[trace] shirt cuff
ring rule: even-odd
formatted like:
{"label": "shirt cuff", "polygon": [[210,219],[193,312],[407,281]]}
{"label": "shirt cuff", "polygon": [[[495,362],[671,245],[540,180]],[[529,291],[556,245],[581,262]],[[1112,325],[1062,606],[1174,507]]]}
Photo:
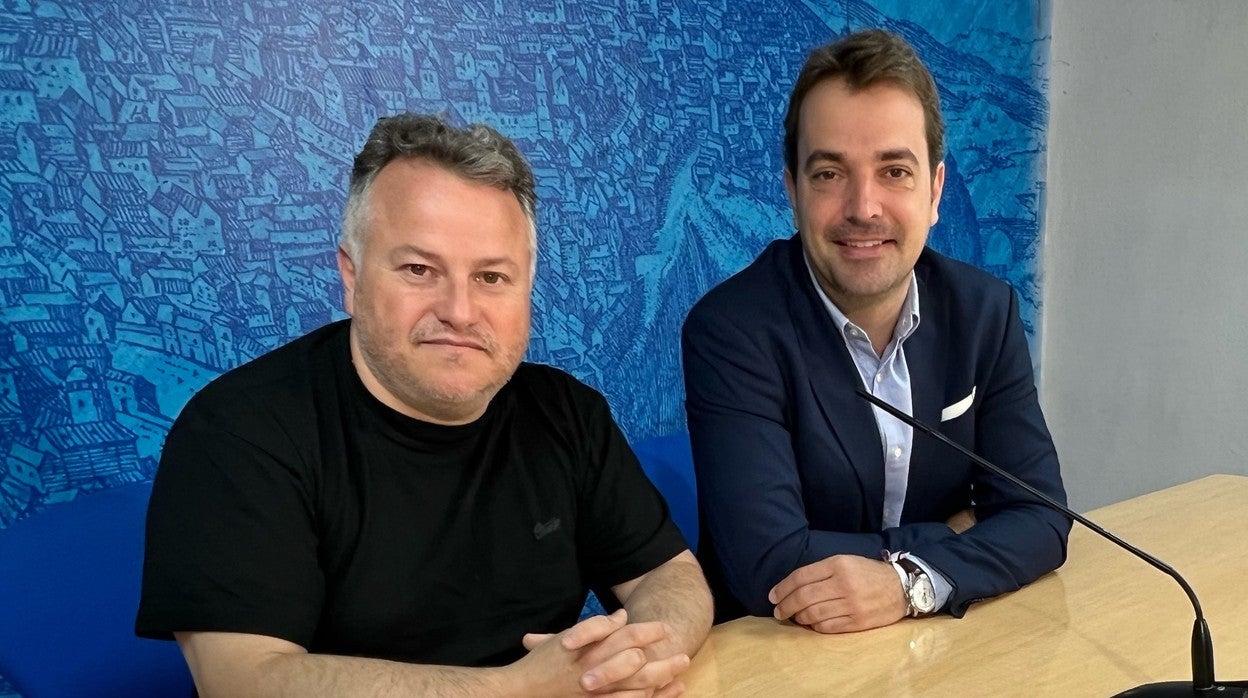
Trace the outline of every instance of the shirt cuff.
{"label": "shirt cuff", "polygon": [[914,561],[927,575],[932,582],[936,604],[935,610],[938,611],[944,608],[952,592],[952,586],[943,576],[938,573],[922,559],[913,555],[907,555],[907,558]]}

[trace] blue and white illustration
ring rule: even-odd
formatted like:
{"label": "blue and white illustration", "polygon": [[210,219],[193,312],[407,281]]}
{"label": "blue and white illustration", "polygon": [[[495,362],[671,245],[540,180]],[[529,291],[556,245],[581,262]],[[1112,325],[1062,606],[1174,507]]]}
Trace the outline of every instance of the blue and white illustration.
{"label": "blue and white illustration", "polygon": [[458,123],[483,121],[514,138],[531,161],[538,181],[540,248],[529,359],[561,366],[604,392],[630,439],[684,430],[678,330],[688,309],[710,286],[746,265],[770,240],[793,233],[782,184],[781,121],[792,80],[810,48],[851,30],[879,25],[906,35],[933,68],[947,120],[947,183],[932,247],[1001,275],[1018,289],[1033,341],[1039,322],[1039,261],[1044,191],[1048,4],[967,0],[953,6],[885,0],[739,2],[730,0],[357,0],[17,0],[0,6],[0,527],[92,491],[152,478],[165,432],[191,394],[222,372],[343,314],[334,254],[350,161],[377,117],[402,110],[442,112]]}

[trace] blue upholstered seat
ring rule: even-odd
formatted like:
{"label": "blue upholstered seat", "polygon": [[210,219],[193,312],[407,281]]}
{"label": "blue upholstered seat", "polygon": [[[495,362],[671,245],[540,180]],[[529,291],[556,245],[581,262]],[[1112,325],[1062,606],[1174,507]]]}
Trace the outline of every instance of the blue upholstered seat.
{"label": "blue upholstered seat", "polygon": [[151,483],[137,483],[81,496],[73,501],[55,504],[0,531],[0,673],[26,698],[73,696],[190,696],[194,690],[190,676],[176,643],[138,639],[133,633],[134,617],[139,597],[145,512]]}
{"label": "blue upholstered seat", "polygon": [[689,437],[686,432],[643,440],[632,445],[645,473],[665,497],[675,523],[682,533],[691,550],[696,551],[699,528],[696,488]]}

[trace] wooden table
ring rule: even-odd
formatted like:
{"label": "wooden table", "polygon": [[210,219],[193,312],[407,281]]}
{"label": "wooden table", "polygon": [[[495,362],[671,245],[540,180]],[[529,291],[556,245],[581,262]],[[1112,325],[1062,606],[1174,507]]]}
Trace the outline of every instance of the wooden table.
{"label": "wooden table", "polygon": [[[764,618],[744,618],[716,627],[684,676],[688,696],[760,696],[786,698],[801,696],[1107,696],[1143,683],[1191,679],[1190,638],[1194,615],[1186,596],[1172,579],[1076,523],[1071,533],[1068,559],[1062,568],[1019,591],[972,606],[963,620],[945,616],[904,620],[889,627],[845,635],[820,635],[801,627]],[[1087,517],[1173,566],[1189,581],[1200,599],[1213,634],[1218,679],[1248,680],[1248,477],[1216,475],[1091,511]]]}

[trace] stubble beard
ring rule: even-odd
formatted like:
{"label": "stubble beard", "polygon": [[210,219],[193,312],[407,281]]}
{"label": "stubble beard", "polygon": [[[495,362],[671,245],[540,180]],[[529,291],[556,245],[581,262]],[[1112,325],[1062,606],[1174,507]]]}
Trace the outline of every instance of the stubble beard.
{"label": "stubble beard", "polygon": [[[900,287],[907,284],[911,268],[893,269],[891,260],[886,258],[873,263],[885,262],[889,265],[884,268],[872,269],[864,274],[841,268],[830,262],[825,265],[816,265],[817,274],[825,292],[846,313],[854,306],[866,305],[888,297]],[[894,240],[898,249],[892,251],[899,255],[903,252],[899,249],[905,233],[900,226],[883,223],[864,223],[845,221],[827,230],[821,237],[823,243],[835,254],[836,240],[872,238]]]}
{"label": "stubble beard", "polygon": [[[423,322],[415,327],[404,342],[390,342],[384,333],[376,332],[370,321],[355,316],[353,320],[360,353],[369,370],[378,382],[401,403],[421,413],[442,421],[453,421],[482,410],[514,373],[527,347],[528,331],[519,347],[505,347],[492,335],[473,328],[467,331],[450,332],[434,324]],[[483,347],[489,369],[478,372],[481,380],[475,380],[475,375],[454,383],[429,380],[426,376],[438,370],[470,371],[462,357],[447,356],[444,366],[418,366],[414,363],[420,360],[412,354],[424,341],[449,336],[473,341]]]}

